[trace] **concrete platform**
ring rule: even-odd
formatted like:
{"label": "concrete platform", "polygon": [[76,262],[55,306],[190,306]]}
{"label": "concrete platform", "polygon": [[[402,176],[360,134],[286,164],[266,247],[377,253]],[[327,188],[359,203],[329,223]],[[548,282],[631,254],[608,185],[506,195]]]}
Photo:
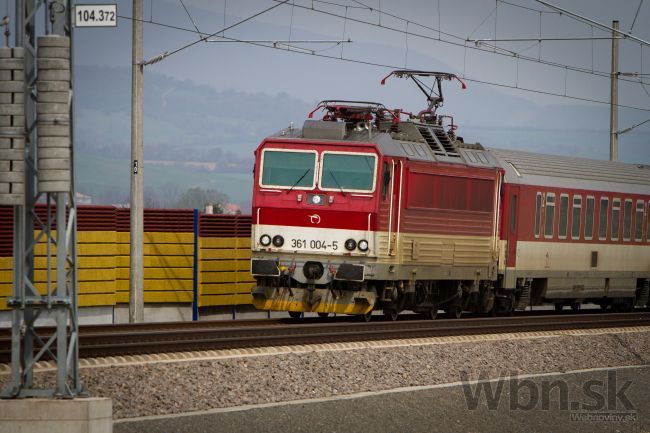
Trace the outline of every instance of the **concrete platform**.
{"label": "concrete platform", "polygon": [[[650,430],[650,366],[636,366],[561,373],[512,377],[499,380],[465,382],[425,387],[403,388],[372,393],[214,410],[201,413],[115,421],[114,428],[115,433],[148,432],[170,433],[175,432],[197,433],[204,432],[246,432],[262,431],[271,433],[302,432],[431,432],[435,431],[454,432],[645,432]],[[486,398],[486,391],[490,394],[493,398]]]}
{"label": "concrete platform", "polygon": [[112,433],[112,400],[105,398],[78,398],[69,400],[61,399],[14,399],[0,400],[0,433],[40,433],[44,432],[53,433]]}

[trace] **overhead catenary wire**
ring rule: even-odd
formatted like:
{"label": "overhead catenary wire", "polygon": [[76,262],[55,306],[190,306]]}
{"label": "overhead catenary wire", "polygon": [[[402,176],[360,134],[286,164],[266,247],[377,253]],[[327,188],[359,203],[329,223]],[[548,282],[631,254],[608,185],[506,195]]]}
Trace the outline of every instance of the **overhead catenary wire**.
{"label": "overhead catenary wire", "polygon": [[[404,22],[408,22],[419,27],[439,33],[438,39],[412,31],[408,34],[415,36],[461,47],[464,47],[466,38],[447,32],[441,32],[440,25],[440,10],[438,10],[438,18],[439,20],[438,29],[419,23],[416,21],[383,11],[372,8],[360,2],[356,2],[368,9]],[[606,78],[610,77],[610,71],[601,71],[554,62],[541,59],[541,44],[539,44],[539,49],[538,58],[526,56],[519,56],[524,60],[534,62],[561,69],[567,68],[572,71],[591,74],[601,76]],[[479,47],[470,47],[468,48],[490,53],[511,57],[516,57],[520,53],[485,43],[484,46],[490,49],[486,49]],[[384,25],[381,25],[355,18],[346,18],[352,21],[367,25],[372,25],[396,32],[405,33],[401,29]],[[298,4],[294,6],[331,16],[343,19],[342,15],[318,9],[312,6],[311,8]],[[562,15],[562,12],[552,11],[545,11],[532,9],[540,13],[540,26],[539,31],[541,39],[542,23],[542,15],[545,13],[553,13]],[[459,43],[440,38],[441,33],[451,38],[459,40]],[[330,1],[326,4],[346,8],[346,5]],[[514,3],[507,2],[501,2],[505,4],[512,5]],[[631,82],[638,83],[636,80],[627,80]],[[320,0],[314,0],[317,2],[323,2]],[[440,0],[438,0],[438,8],[440,4]]]}
{"label": "overhead catenary wire", "polygon": [[[574,100],[605,105],[610,105],[610,102],[601,100],[576,96],[569,95],[536,89],[527,88],[518,86],[501,83],[498,83],[466,77],[463,79],[470,82],[515,90],[523,91],[531,93],[559,97]],[[291,51],[295,53],[329,59],[370,66],[374,66],[389,69],[400,69],[400,66],[356,59],[344,58],[324,54],[309,52],[295,51]],[[217,36],[237,42],[248,44],[265,48],[276,49],[281,49],[271,45],[229,37]],[[156,22],[149,23],[149,24],[168,28],[186,32],[196,33],[197,32],[193,29]],[[646,112],[650,112],[650,108],[646,108],[623,104],[615,104],[617,107]],[[123,16],[120,15],[119,18],[133,20],[133,17]]]}
{"label": "overhead catenary wire", "polygon": [[[527,56],[523,56],[514,51],[505,49],[501,46],[495,51],[493,45],[486,43],[482,45],[490,49],[473,46],[468,46],[469,49],[500,55],[507,57],[520,57],[520,59],[562,69],[568,68],[571,71],[583,73],[602,77],[606,78],[610,78],[611,74],[609,71],[604,71],[592,70],[588,68],[580,67],[541,59],[541,51],[540,58]],[[440,39],[410,30],[408,35],[428,40],[437,41],[447,44],[463,48],[465,47],[465,38],[447,32],[443,32],[438,29],[382,11],[383,14],[405,22],[407,21],[411,24],[431,31],[438,32],[453,39],[457,39],[460,42],[456,42],[445,39]],[[380,26],[376,23],[348,16],[346,17],[341,14],[316,8],[309,7],[296,3],[295,7],[313,11],[321,14],[362,24],[376,27],[402,34],[405,34],[405,30],[384,24]],[[620,80],[638,83],[638,80],[628,80],[622,79]],[[345,5],[339,5],[340,7],[345,8]],[[277,2],[282,0],[271,0]]]}
{"label": "overhead catenary wire", "polygon": [[554,41],[588,41],[599,40],[626,39],[622,37],[609,37],[538,37],[516,38],[486,38],[474,39],[468,38],[467,42],[479,43],[486,42],[526,42],[535,41],[539,42]]}
{"label": "overhead catenary wire", "polygon": [[632,32],[637,18],[642,5],[644,0],[640,0],[639,5],[637,8],[633,21],[630,28],[629,33],[631,33]]}
{"label": "overhead catenary wire", "polygon": [[292,34],[293,26],[293,22],[295,6],[295,0],[292,0],[292,4],[290,16],[289,35],[289,43],[287,47],[292,44],[291,43]]}
{"label": "overhead catenary wire", "polygon": [[616,133],[617,135],[621,135],[631,131],[632,130],[646,123],[650,122],[650,118],[646,120],[629,127],[622,130],[617,131]]}
{"label": "overhead catenary wire", "polygon": [[182,6],[191,22],[194,27],[199,35],[202,37],[203,37],[203,33],[201,32],[200,31],[195,21],[191,15],[189,11],[183,1],[184,0],[179,0]]}
{"label": "overhead catenary wire", "polygon": [[[239,21],[218,31],[208,35],[202,36],[197,40],[176,49],[170,52],[165,52],[147,61],[142,62],[142,65],[148,65],[159,62],[164,59],[170,56],[195,45],[211,37],[217,36],[220,33],[222,33],[255,18],[288,2],[290,0],[280,0],[278,3]],[[198,32],[200,36],[202,34]]]}
{"label": "overhead catenary wire", "polygon": [[643,45],[650,46],[650,42],[644,40],[640,38],[629,33],[624,32],[601,23],[568,10],[557,6],[547,2],[543,0],[534,0],[550,8],[561,12],[569,17],[574,19],[580,22],[586,23],[588,25],[593,25],[600,29],[604,31],[613,32],[627,39],[634,41]]}
{"label": "overhead catenary wire", "polygon": [[550,11],[542,10],[530,7],[517,4],[504,0],[497,0],[498,2],[514,7],[527,10],[529,11],[542,13],[551,14],[560,14],[560,12],[554,11]]}
{"label": "overhead catenary wire", "polygon": [[471,38],[478,29],[483,26],[488,19],[495,13],[496,9],[496,7],[492,9],[490,13],[486,15],[486,16],[474,29],[470,34],[467,39]]}
{"label": "overhead catenary wire", "polygon": [[[293,40],[290,32],[288,40],[267,39],[265,40],[248,40],[248,42],[271,43],[275,45],[282,45],[287,47],[287,49],[296,48],[291,45],[295,43],[300,43],[323,44],[321,43],[334,44],[330,47],[319,50],[306,50],[316,52],[328,50],[344,43],[348,43],[352,42],[349,38],[346,40]],[[179,0],[199,36],[203,37],[205,33],[200,30],[194,19],[182,0]],[[223,39],[204,39],[205,42],[220,43],[240,43],[240,41]],[[148,64],[156,63],[163,59],[163,54],[150,60]]]}

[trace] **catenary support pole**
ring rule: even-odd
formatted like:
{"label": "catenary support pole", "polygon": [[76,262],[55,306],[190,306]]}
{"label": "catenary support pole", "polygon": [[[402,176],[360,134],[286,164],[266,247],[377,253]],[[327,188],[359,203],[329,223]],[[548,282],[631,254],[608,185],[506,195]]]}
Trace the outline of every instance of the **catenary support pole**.
{"label": "catenary support pole", "polygon": [[[612,42],[611,69],[610,106],[610,161],[618,161],[618,75],[618,60],[619,40],[613,37]],[[616,32],[619,28],[619,21],[613,21],[612,26],[613,27],[612,36],[616,36]]]}
{"label": "catenary support pole", "polygon": [[132,104],[131,127],[131,161],[130,206],[130,271],[129,302],[129,322],[135,323],[144,321],[144,303],[143,298],[144,290],[143,249],[143,204],[144,200],[143,187],[143,136],[142,132],[143,124],[143,34],[142,22],[143,14],[143,0],[133,0],[132,38]]}

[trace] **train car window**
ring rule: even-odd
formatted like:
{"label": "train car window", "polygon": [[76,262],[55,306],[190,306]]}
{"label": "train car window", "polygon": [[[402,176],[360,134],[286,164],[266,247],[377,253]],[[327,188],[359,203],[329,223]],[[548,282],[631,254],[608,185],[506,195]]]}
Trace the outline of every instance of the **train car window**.
{"label": "train car window", "polygon": [[283,149],[264,149],[262,155],[262,162],[260,178],[260,186],[290,189],[308,190],[315,188],[315,177],[316,159],[317,153],[314,151],[302,151]]}
{"label": "train car window", "polygon": [[648,201],[648,205],[646,215],[646,240],[650,242],[650,201]]}
{"label": "train car window", "polygon": [[612,210],[611,235],[611,240],[616,241],[619,239],[620,217],[620,210],[621,202],[619,198],[614,198],[612,204]]}
{"label": "train car window", "polygon": [[541,214],[542,196],[542,195],[539,191],[536,196],[535,222],[535,224],[534,233],[535,237],[539,237],[540,233]]}
{"label": "train car window", "polygon": [[584,240],[591,240],[593,236],[593,228],[595,205],[595,198],[592,196],[588,196],[586,199],[585,222],[584,229]]}
{"label": "train car window", "polygon": [[554,233],[555,205],[555,193],[547,193],[546,197],[545,212],[545,227],[544,234],[545,238],[552,238]]}
{"label": "train car window", "polygon": [[566,239],[567,235],[568,211],[569,196],[566,194],[561,194],[560,199],[560,203],[558,225],[558,238],[562,239]]}
{"label": "train car window", "polygon": [[624,205],[624,212],[623,235],[623,240],[628,242],[631,238],[631,234],[632,212],[632,199],[626,199]]}
{"label": "train car window", "polygon": [[375,172],[376,162],[376,155],[366,153],[362,154],[330,152],[326,151],[322,155],[322,161],[320,171],[320,186],[321,190],[338,191],[363,192],[370,192],[374,191]]}
{"label": "train car window", "polygon": [[581,220],[582,206],[582,196],[573,195],[572,217],[571,234],[572,239],[579,239],[580,237]]}
{"label": "train car window", "polygon": [[517,203],[517,195],[513,193],[512,197],[510,207],[511,205],[510,212],[510,229],[511,233],[515,233],[516,225]]}
{"label": "train car window", "polygon": [[642,239],[643,217],[644,215],[644,202],[640,200],[637,200],[636,206],[634,238],[636,242],[640,242]]}
{"label": "train car window", "polygon": [[601,198],[600,202],[599,215],[599,240],[606,240],[607,236],[607,232],[609,209],[609,198]]}

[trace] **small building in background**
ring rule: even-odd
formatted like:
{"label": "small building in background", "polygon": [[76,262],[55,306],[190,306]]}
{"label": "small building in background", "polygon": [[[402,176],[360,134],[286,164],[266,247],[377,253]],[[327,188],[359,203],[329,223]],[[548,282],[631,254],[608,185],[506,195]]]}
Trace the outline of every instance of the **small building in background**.
{"label": "small building in background", "polygon": [[239,215],[242,213],[241,208],[239,205],[232,203],[228,203],[223,206],[224,211],[222,212],[227,215]]}
{"label": "small building in background", "polygon": [[75,192],[75,200],[76,204],[92,204],[92,197],[88,195],[79,192]]}

